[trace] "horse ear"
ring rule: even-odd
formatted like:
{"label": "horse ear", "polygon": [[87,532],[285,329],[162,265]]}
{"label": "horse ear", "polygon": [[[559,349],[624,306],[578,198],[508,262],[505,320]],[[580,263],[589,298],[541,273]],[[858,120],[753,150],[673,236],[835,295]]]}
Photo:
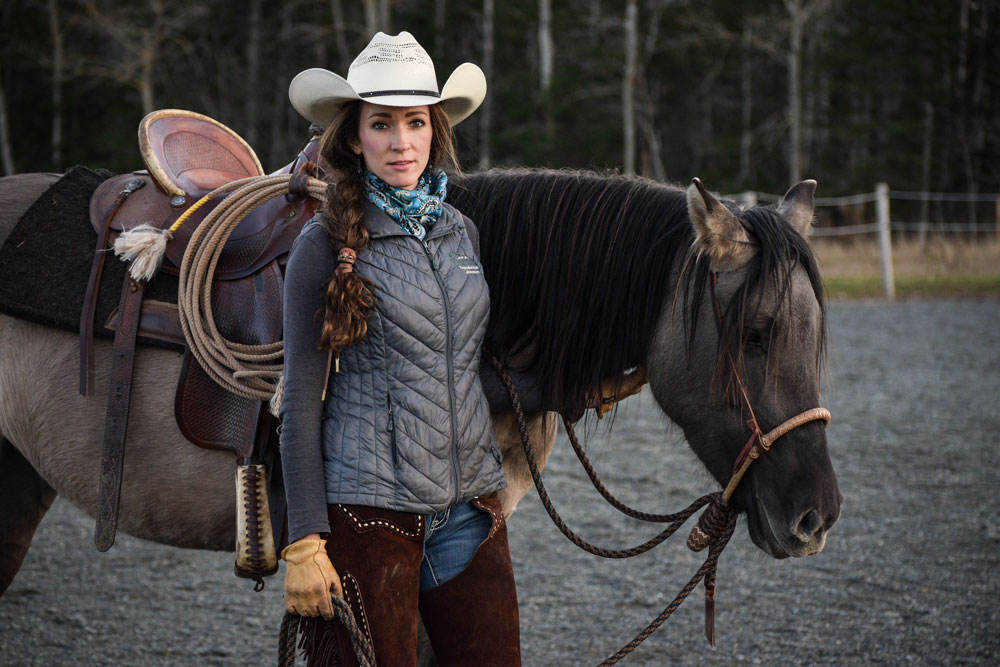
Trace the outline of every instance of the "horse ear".
{"label": "horse ear", "polygon": [[790,188],[779,203],[776,211],[783,216],[795,230],[799,232],[802,236],[807,238],[810,234],[814,211],[814,196],[817,185],[816,180],[803,180]]}
{"label": "horse ear", "polygon": [[712,269],[716,271],[733,270],[742,266],[753,256],[754,250],[747,232],[733,213],[707,191],[699,178],[694,178],[687,191],[687,199],[689,215],[694,226],[696,235],[696,243],[701,251],[709,255]]}

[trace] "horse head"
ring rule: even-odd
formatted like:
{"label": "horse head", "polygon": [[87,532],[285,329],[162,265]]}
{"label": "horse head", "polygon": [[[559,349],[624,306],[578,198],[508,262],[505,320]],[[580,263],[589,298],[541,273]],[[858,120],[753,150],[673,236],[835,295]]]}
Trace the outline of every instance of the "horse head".
{"label": "horse head", "polygon": [[[746,424],[751,407],[764,432],[819,404],[820,371],[825,349],[822,287],[807,236],[812,217],[815,182],[808,180],[792,188],[778,206],[744,209],[717,201],[697,181],[686,191],[647,179],[582,171],[498,170],[457,179],[450,200],[479,224],[483,266],[491,291],[491,315],[486,344],[501,360],[543,377],[552,405],[582,406],[606,378],[622,378],[628,370],[644,365],[655,397],[667,415],[681,426],[692,448],[714,477],[725,486],[751,431]],[[774,557],[813,554],[822,548],[827,530],[838,518],[841,499],[821,423],[813,421],[788,433],[750,467],[731,502],[748,514],[751,539]],[[745,402],[734,377],[738,376],[746,392]]]}
{"label": "horse head", "polygon": [[[793,416],[820,405],[820,377],[825,351],[824,301],[815,261],[807,242],[813,214],[815,181],[804,181],[791,188],[777,206],[745,209],[718,201],[696,179],[686,192],[693,242],[684,261],[675,268],[668,300],[660,314],[646,362],[651,389],[662,410],[681,428],[698,458],[724,487],[729,480],[736,460],[752,432],[748,422],[752,416],[765,432]],[[842,498],[828,453],[823,421],[811,421],[787,433],[752,464],[730,501],[747,514],[750,537],[757,546],[775,558],[814,554],[823,549],[827,532],[839,517]]]}

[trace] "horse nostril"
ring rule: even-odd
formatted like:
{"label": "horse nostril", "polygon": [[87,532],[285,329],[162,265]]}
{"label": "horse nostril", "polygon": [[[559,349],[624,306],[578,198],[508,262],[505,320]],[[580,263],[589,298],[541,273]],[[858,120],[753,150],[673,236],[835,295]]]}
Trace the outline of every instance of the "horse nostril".
{"label": "horse nostril", "polygon": [[819,511],[812,509],[802,515],[797,523],[793,528],[793,534],[803,541],[809,541],[813,539],[815,535],[821,531],[823,527],[823,523]]}

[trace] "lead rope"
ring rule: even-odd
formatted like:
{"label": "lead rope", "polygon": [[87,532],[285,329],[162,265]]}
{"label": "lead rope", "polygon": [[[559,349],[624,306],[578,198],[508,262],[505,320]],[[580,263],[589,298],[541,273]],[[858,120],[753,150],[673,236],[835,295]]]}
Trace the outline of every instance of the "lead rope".
{"label": "lead rope", "polygon": [[[605,487],[581,445],[571,422],[563,416],[563,424],[571,444],[577,457],[591,481],[594,487],[611,506],[623,514],[630,517],[641,521],[657,523],[666,523],[676,521],[680,514],[654,514],[635,509],[620,501]],[[702,498],[709,498],[709,495]]]}
{"label": "lead rope", "polygon": [[718,559],[735,530],[737,514],[721,501],[722,494],[718,492],[705,495],[695,500],[685,509],[673,514],[652,514],[636,510],[617,500],[604,486],[579,443],[574,430],[567,420],[563,419],[575,451],[595,487],[608,502],[622,513],[640,520],[670,524],[665,530],[646,542],[630,549],[610,550],[598,547],[580,537],[568,527],[552,504],[540,476],[518,395],[505,367],[487,350],[484,355],[503,382],[513,406],[524,453],[535,486],[544,508],[555,525],[570,541],[589,553],[607,558],[628,558],[648,551],[668,538],[701,507],[710,505],[699,520],[698,527],[707,539],[708,555],[702,565],[667,607],[625,646],[601,663],[599,667],[614,665],[629,654],[660,627],[686,599],[703,578],[706,583],[706,603],[705,614],[706,636],[711,644],[715,645],[714,610],[715,579]]}
{"label": "lead rope", "polygon": [[[356,659],[360,667],[376,667],[374,651],[368,639],[361,631],[347,602],[342,598],[331,594],[335,618],[344,624],[350,635]],[[306,638],[305,634],[298,646],[296,641],[300,626],[305,623],[308,618],[286,611],[281,624],[279,634],[279,650],[278,663],[279,667],[294,667],[297,649],[305,648]]]}

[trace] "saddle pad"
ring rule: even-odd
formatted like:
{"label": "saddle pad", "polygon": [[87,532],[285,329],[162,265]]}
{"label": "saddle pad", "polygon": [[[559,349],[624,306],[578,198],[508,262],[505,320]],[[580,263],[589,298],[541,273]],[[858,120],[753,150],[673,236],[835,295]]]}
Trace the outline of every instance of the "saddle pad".
{"label": "saddle pad", "polygon": [[[21,319],[77,333],[97,238],[89,220],[89,204],[91,196],[99,185],[114,175],[109,171],[75,167],[65,174],[28,208],[11,232],[0,251],[0,312]],[[119,302],[128,264],[108,252],[105,259],[95,318],[95,335],[112,339],[115,333],[103,326]],[[148,285],[145,292],[147,298],[176,303],[178,282],[175,276],[161,274]],[[153,339],[139,338],[141,344],[182,350],[175,344]]]}
{"label": "saddle pad", "polygon": [[[187,439],[202,447],[230,451],[239,456],[250,456],[259,413],[262,403],[256,400],[243,398],[229,392],[213,381],[188,351],[185,358],[175,397],[175,416],[181,431]],[[282,333],[282,275],[277,261],[272,261],[259,272],[249,277],[237,280],[215,281],[212,286],[212,305],[215,324],[222,336],[231,341],[249,344],[264,344],[280,340]]]}

